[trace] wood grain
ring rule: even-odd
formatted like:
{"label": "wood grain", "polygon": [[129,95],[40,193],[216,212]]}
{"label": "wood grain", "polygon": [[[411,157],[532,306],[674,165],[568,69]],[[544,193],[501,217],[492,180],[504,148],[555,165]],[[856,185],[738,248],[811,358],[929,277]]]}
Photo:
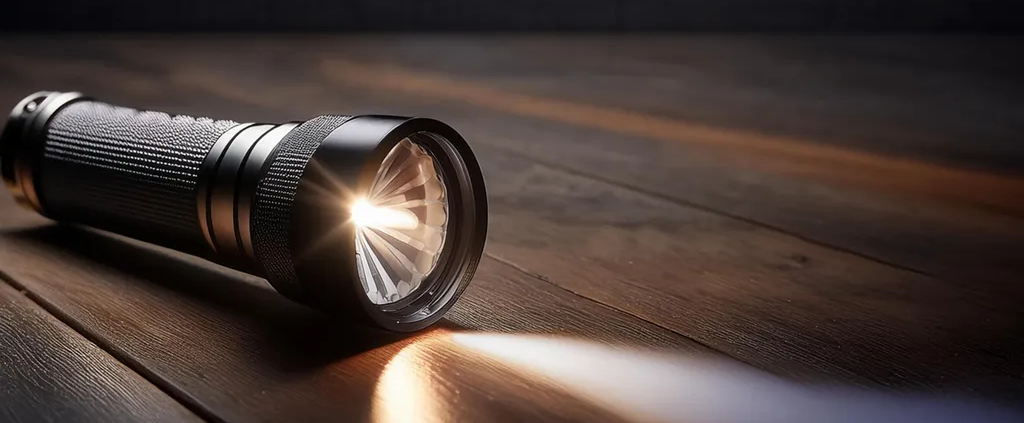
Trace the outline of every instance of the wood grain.
{"label": "wood grain", "polygon": [[[393,356],[414,340],[326,320],[310,310],[283,299],[259,280],[177,253],[74,228],[45,226],[20,230],[8,228],[0,237],[0,259],[7,273],[33,294],[75,321],[117,357],[135,362],[193,407],[224,421],[368,421],[372,416],[376,383]],[[685,338],[523,275],[511,267],[489,260],[484,262],[476,279],[442,328],[461,331],[473,330],[562,335],[590,339],[614,345],[644,346],[705,355],[711,352]],[[437,387],[444,395],[430,400],[452,413],[491,421],[502,417],[525,420],[604,420],[601,413],[583,405],[564,407],[574,400],[557,392],[506,386],[494,380],[515,381],[515,377],[490,370],[452,365],[444,372],[478,376],[435,376]],[[458,363],[457,352],[436,356],[429,353],[417,360]],[[549,398],[547,403],[534,401],[537,394]],[[490,383],[480,381],[490,372]]]}
{"label": "wood grain", "polygon": [[1015,358],[1024,353],[1024,312],[1018,307],[1024,288],[1015,284],[978,286],[967,281],[954,283],[898,269],[807,243],[747,223],[724,218],[508,156],[481,151],[481,160],[494,177],[489,187],[492,209],[490,253],[530,270],[543,279],[691,337],[724,352],[765,369],[792,369],[845,381],[866,381],[891,386],[926,390],[977,391],[1020,398],[1024,393],[1024,364]]}
{"label": "wood grain", "polygon": [[202,420],[150,383],[36,305],[23,294],[5,283],[0,283],[0,420],[7,422],[71,421],[80,422],[198,422]]}
{"label": "wood grain", "polygon": [[[1023,294],[1018,285],[992,282],[1016,274],[1014,267],[995,267],[971,280],[954,277],[936,278],[810,243],[762,226],[683,205],[589,177],[567,173],[561,167],[535,163],[533,158],[507,154],[519,140],[552,138],[527,129],[538,126],[441,104],[434,110],[458,116],[479,116],[495,126],[486,130],[469,123],[485,146],[477,149],[488,176],[492,218],[488,252],[547,281],[681,333],[759,367],[785,374],[926,390],[967,391],[1017,398],[1024,394],[1021,363],[1012,358],[1024,349],[1017,301]],[[257,106],[276,108],[267,98],[283,98],[308,84],[271,83],[272,74],[247,73],[252,80],[229,79],[231,66],[198,53],[197,59],[174,61],[188,64],[176,72],[174,65],[163,63],[180,83]],[[286,105],[303,110],[329,107],[334,97],[400,113],[411,109],[407,97],[372,96],[341,87],[331,92],[306,91],[301,105]],[[970,220],[959,225],[999,225],[999,221]],[[886,221],[875,214],[873,228],[888,229]],[[206,107],[232,107],[212,100],[203,102]],[[492,148],[494,139],[508,140],[507,146]],[[562,133],[574,134],[567,128],[550,127]],[[1009,260],[1014,250],[998,252]],[[627,154],[606,149],[605,154]],[[958,233],[968,237],[966,227]]]}
{"label": "wood grain", "polygon": [[[770,142],[782,137],[798,143],[781,149],[794,152],[818,149],[827,161],[844,149],[876,156],[861,165],[873,166],[899,159],[952,164],[958,170],[997,169],[1020,174],[1024,152],[1014,146],[1024,128],[1019,98],[1024,86],[1017,76],[1024,70],[1024,61],[1009,54],[1020,47],[1014,36],[934,37],[915,35],[868,36],[841,34],[682,36],[674,34],[633,36],[610,35],[552,36],[523,34],[485,37],[430,35],[411,37],[384,35],[341,40],[315,36],[304,40],[300,47],[327,59],[321,67],[332,68],[331,58],[342,62],[336,76],[373,69],[374,77],[360,79],[368,86],[411,91],[469,102],[515,114],[535,114],[544,119],[560,120],[582,111],[579,126],[630,125],[634,119],[649,119],[649,127],[609,128],[611,132],[635,132],[680,143],[742,143],[749,140],[762,145],[743,145],[744,151],[783,146]],[[512,97],[531,102],[556,102],[560,106],[539,114],[541,107],[519,110]],[[607,121],[595,121],[592,116],[613,113]],[[443,85],[447,91],[428,93]]]}
{"label": "wood grain", "polygon": [[605,132],[671,142],[698,143],[703,147],[711,147],[759,157],[763,165],[787,174],[792,171],[826,180],[846,183],[868,189],[887,190],[906,195],[926,196],[1024,214],[1024,203],[1015,195],[1024,192],[1024,180],[995,174],[940,166],[924,162],[822,145],[809,140],[767,135],[750,131],[708,126],[681,120],[668,119],[623,109],[595,106],[539,96],[529,96],[437,75],[399,69],[383,65],[365,65],[353,60],[327,59],[321,66],[322,71],[331,77],[344,81],[360,81],[360,85],[380,89],[461,102],[505,113],[543,119],[600,130]]}

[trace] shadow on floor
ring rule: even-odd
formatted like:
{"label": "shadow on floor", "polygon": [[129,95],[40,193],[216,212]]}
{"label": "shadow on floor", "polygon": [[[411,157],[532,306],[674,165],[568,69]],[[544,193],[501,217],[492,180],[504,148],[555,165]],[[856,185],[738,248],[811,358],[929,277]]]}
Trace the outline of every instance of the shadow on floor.
{"label": "shadow on floor", "polygon": [[[394,343],[402,343],[410,334],[394,333],[357,325],[328,316],[284,298],[259,279],[172,251],[116,236],[67,225],[52,225],[10,232],[2,236],[27,248],[44,250],[51,255],[55,253],[65,261],[86,260],[110,270],[110,275],[102,275],[113,283],[136,283],[141,280],[174,292],[161,295],[164,302],[169,302],[168,307],[204,310],[221,315],[226,314],[229,323],[260,334],[260,353],[268,353],[276,366],[286,366],[288,370],[314,369],[335,361]],[[458,325],[442,320],[433,329],[461,329]],[[130,277],[117,277],[119,273]]]}

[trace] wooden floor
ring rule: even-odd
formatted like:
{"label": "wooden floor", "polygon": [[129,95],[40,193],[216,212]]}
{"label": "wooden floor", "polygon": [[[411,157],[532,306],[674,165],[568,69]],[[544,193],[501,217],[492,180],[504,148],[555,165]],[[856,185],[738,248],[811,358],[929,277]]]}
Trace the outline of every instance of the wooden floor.
{"label": "wooden floor", "polygon": [[1023,415],[1001,408],[1024,402],[1024,83],[1019,40],[1002,38],[633,36],[476,36],[275,37],[199,36],[76,36],[0,39],[0,106],[38,90],[76,90],[114,104],[244,121],[289,121],[332,112],[422,115],[446,120],[469,138],[485,169],[491,214],[486,256],[467,294],[437,329],[406,337],[338,324],[277,296],[265,282],[173,252],[97,232],[58,225],[17,208],[6,193],[0,203],[0,421],[597,421],[1014,421]]}

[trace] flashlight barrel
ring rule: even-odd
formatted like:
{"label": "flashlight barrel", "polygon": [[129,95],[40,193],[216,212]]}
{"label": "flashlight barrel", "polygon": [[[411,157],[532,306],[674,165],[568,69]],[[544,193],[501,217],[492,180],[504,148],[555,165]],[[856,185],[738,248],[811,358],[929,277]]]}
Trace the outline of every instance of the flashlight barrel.
{"label": "flashlight barrel", "polygon": [[[487,221],[483,176],[468,144],[452,127],[433,119],[372,115],[349,116],[323,115],[301,122],[273,123],[243,123],[132,109],[95,101],[80,94],[43,91],[26,97],[14,108],[0,138],[0,172],[7,187],[18,202],[56,221],[93,227],[198,256],[264,278],[282,295],[326,312],[356,317],[359,321],[396,331],[420,330],[438,320],[467,286],[482,254]],[[356,231],[348,208],[368,195],[379,169],[414,163],[412,170],[426,162],[404,155],[401,163],[384,162],[401,142],[416,143],[434,167],[431,173],[443,189],[443,202],[427,204],[426,187],[393,177],[395,198],[436,220],[438,207],[444,208],[444,232],[436,264],[422,279],[423,288],[394,303],[379,304],[371,301],[357,262],[356,252]],[[381,256],[374,268],[388,273],[387,282],[396,285],[412,277],[395,269],[420,253],[380,241],[373,253]],[[384,234],[407,246],[417,245],[419,232]],[[401,172],[403,179],[426,172]]]}
{"label": "flashlight barrel", "polygon": [[14,110],[5,129],[3,159],[4,178],[21,203],[56,221],[90,226],[203,257],[263,277],[266,271],[256,261],[250,228],[257,188],[266,179],[269,159],[280,142],[297,124],[255,124],[132,109],[94,101],[74,93],[41,92],[27,98]]}
{"label": "flashlight barrel", "polygon": [[195,253],[207,248],[200,222],[197,218],[197,203],[200,180],[212,176],[202,174],[204,161],[219,138],[238,124],[234,122],[138,110],[91,101],[76,101],[55,112],[41,131],[41,146],[34,171],[35,190],[40,210],[52,219],[81,224],[122,234],[133,238]]}

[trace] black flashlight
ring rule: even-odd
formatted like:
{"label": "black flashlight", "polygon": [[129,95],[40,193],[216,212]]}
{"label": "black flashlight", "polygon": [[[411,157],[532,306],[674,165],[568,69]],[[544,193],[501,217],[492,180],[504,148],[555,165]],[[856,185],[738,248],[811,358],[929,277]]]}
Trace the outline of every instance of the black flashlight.
{"label": "black flashlight", "polygon": [[264,278],[282,295],[333,315],[347,316],[394,331],[415,331],[436,322],[456,301],[472,278],[482,253],[487,225],[486,195],[481,170],[468,144],[454,129],[438,120],[376,115],[350,116],[324,115],[307,121],[278,124],[241,123],[130,109],[97,102],[78,93],[40,92],[28,96],[14,108],[0,138],[0,168],[6,186],[20,204],[57,221],[85,225],[182,251]]}

